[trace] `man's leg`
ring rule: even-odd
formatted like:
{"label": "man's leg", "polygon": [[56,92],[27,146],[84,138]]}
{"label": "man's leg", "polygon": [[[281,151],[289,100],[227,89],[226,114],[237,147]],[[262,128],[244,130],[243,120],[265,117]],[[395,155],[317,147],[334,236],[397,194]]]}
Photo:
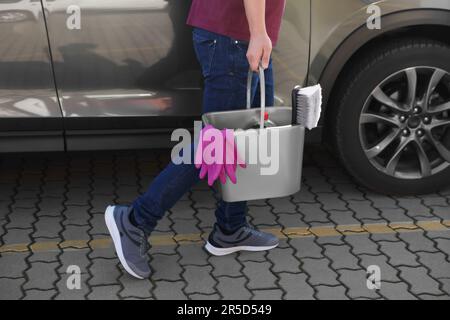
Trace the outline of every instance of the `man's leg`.
{"label": "man's leg", "polygon": [[[246,105],[246,94],[249,65],[246,56],[248,44],[230,39],[220,44],[217,49],[221,59],[214,58],[215,63],[211,68],[209,74],[205,79],[204,112],[208,112],[212,109],[230,110],[243,109]],[[278,245],[278,239],[273,235],[255,230],[248,225],[246,220],[247,210],[247,202],[228,203],[221,200],[215,213],[217,222],[207,241],[206,248],[210,253],[219,256],[243,250],[252,251],[260,251],[272,249]],[[268,78],[267,85],[267,102],[273,105],[273,79],[270,68],[266,73]],[[259,84],[257,74],[253,74],[252,103]]]}

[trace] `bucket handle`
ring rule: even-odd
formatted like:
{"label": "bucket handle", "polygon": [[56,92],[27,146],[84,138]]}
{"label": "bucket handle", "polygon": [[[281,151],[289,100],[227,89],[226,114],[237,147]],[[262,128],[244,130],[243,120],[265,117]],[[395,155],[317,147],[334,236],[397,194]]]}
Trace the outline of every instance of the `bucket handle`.
{"label": "bucket handle", "polygon": [[[258,75],[259,73],[260,88],[261,98],[260,96],[261,105],[260,126],[261,129],[264,129],[264,117],[266,105],[266,100],[265,102],[266,94],[264,69],[260,64]],[[253,71],[249,70],[247,82],[247,109],[251,109],[251,96],[253,75]]]}

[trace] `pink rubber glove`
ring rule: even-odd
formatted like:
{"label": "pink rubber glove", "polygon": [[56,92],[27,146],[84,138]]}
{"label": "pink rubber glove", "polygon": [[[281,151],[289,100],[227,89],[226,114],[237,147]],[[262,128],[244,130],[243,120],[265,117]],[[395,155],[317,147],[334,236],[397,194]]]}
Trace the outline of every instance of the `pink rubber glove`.
{"label": "pink rubber glove", "polygon": [[216,129],[210,125],[203,128],[200,134],[199,147],[197,150],[195,157],[195,163],[197,168],[200,169],[200,178],[203,179],[208,175],[208,183],[211,187],[217,179],[220,179],[221,183],[225,184],[228,176],[233,184],[237,183],[236,174],[237,164],[243,168],[247,167],[240,159],[237,152],[237,147],[235,143],[233,130],[223,129],[220,136],[222,140],[221,142],[223,147],[222,157],[218,156],[212,163],[207,163],[204,158],[204,153],[205,148],[216,141],[209,141],[204,138],[205,133],[209,130]]}
{"label": "pink rubber glove", "polygon": [[202,129],[200,134],[199,145],[195,157],[195,164],[197,169],[200,169],[200,176],[199,174],[200,179],[204,179],[207,175],[209,186],[212,186],[217,179],[218,179],[223,167],[223,161],[216,161],[212,163],[207,163],[204,158],[204,154],[203,153],[206,147],[210,145],[211,143],[215,143],[215,141],[209,141],[204,138],[205,134],[210,130],[217,130],[212,125],[208,125]]}
{"label": "pink rubber glove", "polygon": [[221,131],[224,138],[225,143],[224,144],[224,167],[222,171],[220,176],[222,184],[226,184],[226,176],[228,176],[233,184],[237,184],[236,172],[238,164],[241,168],[246,168],[245,164],[240,158],[238,154],[237,147],[234,137],[234,131],[227,129]]}

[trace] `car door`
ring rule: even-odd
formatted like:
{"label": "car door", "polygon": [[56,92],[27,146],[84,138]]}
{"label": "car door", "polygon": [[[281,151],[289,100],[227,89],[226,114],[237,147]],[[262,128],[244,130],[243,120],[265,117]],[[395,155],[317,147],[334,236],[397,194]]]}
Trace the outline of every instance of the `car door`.
{"label": "car door", "polygon": [[47,151],[64,150],[62,115],[58,102],[53,75],[48,42],[41,3],[39,0],[1,0],[0,5],[0,152]]}
{"label": "car door", "polygon": [[191,1],[163,0],[44,0],[57,84],[64,116],[68,149],[102,149],[153,146],[156,141],[149,140],[176,127],[193,127],[193,118],[201,113],[201,77],[193,49],[190,30],[185,24]]}

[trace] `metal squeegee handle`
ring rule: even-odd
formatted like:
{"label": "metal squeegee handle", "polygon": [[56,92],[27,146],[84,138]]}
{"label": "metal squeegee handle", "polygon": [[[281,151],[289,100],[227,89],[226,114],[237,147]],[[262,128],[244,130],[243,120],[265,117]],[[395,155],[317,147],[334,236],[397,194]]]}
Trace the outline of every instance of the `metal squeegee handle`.
{"label": "metal squeegee handle", "polygon": [[[264,117],[266,104],[265,97],[266,99],[265,77],[264,70],[262,66],[259,66],[259,72],[260,92],[261,96],[260,97],[261,105],[260,124],[260,128],[264,130]],[[252,70],[249,70],[247,82],[247,109],[251,109],[251,104],[253,72]]]}

